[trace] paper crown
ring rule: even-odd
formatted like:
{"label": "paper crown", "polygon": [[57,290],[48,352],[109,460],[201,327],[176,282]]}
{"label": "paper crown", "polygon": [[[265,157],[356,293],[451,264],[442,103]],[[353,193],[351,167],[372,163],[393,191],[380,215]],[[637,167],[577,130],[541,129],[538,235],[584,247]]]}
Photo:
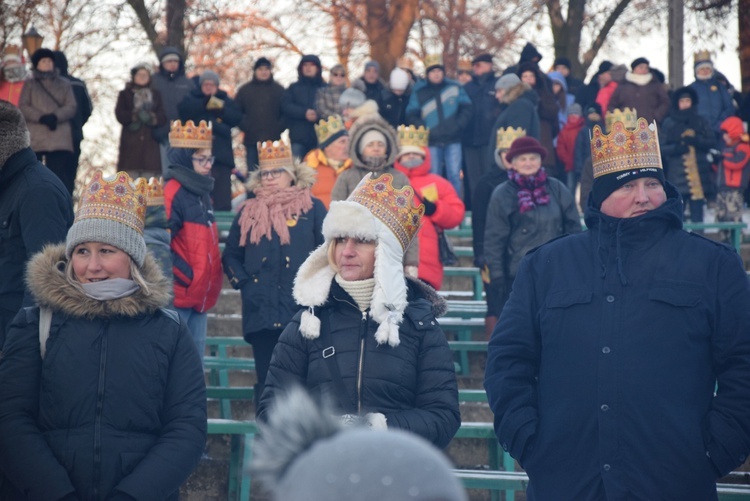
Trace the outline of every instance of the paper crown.
{"label": "paper crown", "polygon": [[468,58],[462,58],[460,59],[459,59],[457,67],[458,71],[467,71],[471,72],[472,70],[472,59]]}
{"label": "paper crown", "polygon": [[397,129],[399,145],[403,148],[405,146],[410,146],[420,148],[427,147],[429,142],[429,129],[421,125],[418,129],[413,125],[405,126],[407,125],[399,125]]}
{"label": "paper crown", "polygon": [[711,55],[709,51],[703,50],[694,53],[694,64],[696,64],[706,62],[711,62]]}
{"label": "paper crown", "polygon": [[407,70],[413,70],[414,66],[414,61],[408,56],[403,56],[398,59],[397,63],[397,67]]}
{"label": "paper crown", "polygon": [[342,132],[346,132],[345,126],[341,117],[337,115],[332,115],[326,119],[322,119],[314,125],[315,132],[318,140],[318,145],[330,144],[331,140],[334,136],[341,135]]}
{"label": "paper crown", "polygon": [[164,205],[164,194],[162,182],[159,178],[153,177],[149,179],[147,189],[147,206],[157,206]]}
{"label": "paper crown", "polygon": [[435,66],[443,66],[443,59],[442,54],[427,54],[424,60],[425,70]]}
{"label": "paper crown", "polygon": [[628,129],[635,129],[637,125],[638,116],[635,108],[625,108],[623,109],[615,109],[606,113],[606,118],[605,123],[607,132],[611,131],[614,123],[620,122]]}
{"label": "paper crown", "polygon": [[376,217],[391,230],[405,250],[419,229],[425,210],[424,204],[414,205],[414,191],[412,187],[407,185],[400,189],[394,188],[392,182],[394,177],[390,174],[383,174],[376,178],[368,177],[364,179],[346,200],[358,203],[366,208]]}
{"label": "paper crown", "polygon": [[92,180],[82,193],[79,205],[75,218],[75,222],[87,219],[103,219],[110,220],[127,225],[142,234],[145,222],[146,202],[148,188],[147,181],[141,177],[134,182],[126,172],[118,172],[113,179],[106,179],[99,169],[94,175]]}
{"label": "paper crown", "polygon": [[511,145],[515,139],[526,136],[526,130],[520,127],[516,128],[513,127],[503,128],[502,127],[498,129],[496,137],[496,149],[501,149],[505,150],[510,149]]}
{"label": "paper crown", "polygon": [[258,142],[257,145],[260,169],[267,169],[281,167],[291,167],[293,164],[292,152],[291,148],[283,139],[276,141],[270,141]]}
{"label": "paper crown", "polygon": [[16,45],[10,45],[6,46],[3,50],[1,63],[7,62],[13,60],[20,62],[22,61],[22,51],[20,47]]}
{"label": "paper crown", "polygon": [[657,130],[655,122],[649,125],[646,119],[639,118],[634,129],[630,129],[621,122],[614,123],[610,134],[604,134],[599,125],[594,125],[591,141],[591,148],[594,178],[612,173],[649,167],[662,169]]}
{"label": "paper crown", "polygon": [[169,143],[174,148],[212,149],[212,123],[201,120],[197,127],[191,119],[183,124],[180,120],[175,120],[170,124]]}

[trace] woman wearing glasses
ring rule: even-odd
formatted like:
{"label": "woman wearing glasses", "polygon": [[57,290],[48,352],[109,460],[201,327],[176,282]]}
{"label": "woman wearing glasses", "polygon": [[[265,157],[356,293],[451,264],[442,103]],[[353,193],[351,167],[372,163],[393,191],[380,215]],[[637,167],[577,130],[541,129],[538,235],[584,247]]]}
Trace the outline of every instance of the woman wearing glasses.
{"label": "woman wearing glasses", "polygon": [[299,308],[292,295],[294,279],[299,267],[313,250],[323,243],[322,222],[327,212],[322,202],[311,195],[311,188],[315,180],[315,171],[306,165],[293,160],[290,146],[282,141],[270,142],[259,144],[259,169],[251,174],[248,184],[248,199],[241,206],[230,230],[223,256],[224,270],[233,288],[240,290],[242,298],[242,326],[244,339],[252,345],[257,377],[255,396],[257,404],[262,393],[272,353],[282,331]]}
{"label": "woman wearing glasses", "polygon": [[210,194],[214,186],[214,179],[211,174],[214,157],[212,153],[212,131],[203,120],[196,127],[190,121],[184,126],[176,120],[169,135],[170,147],[167,153],[169,164],[165,177],[167,181],[164,189],[165,205],[171,237],[174,283],[174,306],[180,316],[188,326],[196,343],[201,360],[204,354],[207,325],[207,311],[216,304],[222,285],[222,279],[218,232],[214,216]]}

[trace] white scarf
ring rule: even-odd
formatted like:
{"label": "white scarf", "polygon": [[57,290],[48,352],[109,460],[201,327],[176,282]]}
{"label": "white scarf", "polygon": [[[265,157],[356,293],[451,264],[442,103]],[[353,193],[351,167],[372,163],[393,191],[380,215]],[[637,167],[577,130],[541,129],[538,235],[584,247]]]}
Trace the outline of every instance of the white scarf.
{"label": "white scarf", "polygon": [[91,298],[100,301],[105,301],[123,298],[131,295],[141,288],[140,286],[132,280],[121,278],[114,278],[96,282],[81,284],[86,295]]}

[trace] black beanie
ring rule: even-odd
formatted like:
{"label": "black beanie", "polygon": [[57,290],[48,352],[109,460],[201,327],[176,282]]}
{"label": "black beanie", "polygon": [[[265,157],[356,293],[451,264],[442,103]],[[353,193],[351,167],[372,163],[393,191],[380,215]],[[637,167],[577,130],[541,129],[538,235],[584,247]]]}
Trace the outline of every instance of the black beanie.
{"label": "black beanie", "polygon": [[596,207],[601,207],[602,202],[614,192],[625,184],[638,178],[651,177],[657,179],[664,187],[665,179],[662,167],[642,167],[623,171],[619,171],[599,176],[594,179],[591,195]]}
{"label": "black beanie", "polygon": [[272,64],[270,60],[264,57],[259,57],[261,58],[257,59],[254,65],[253,69],[254,71],[258,69],[260,67],[265,66],[269,68],[272,68]]}
{"label": "black beanie", "polygon": [[52,50],[45,48],[41,48],[34,52],[31,58],[32,65],[36,68],[40,60],[44,58],[50,58],[54,63],[55,57],[54,53]]}
{"label": "black beanie", "polygon": [[569,58],[562,56],[555,58],[553,66],[556,66],[561,65],[566,66],[569,70],[571,67],[571,62]]}
{"label": "black beanie", "polygon": [[650,64],[649,60],[644,57],[639,57],[634,60],[633,61],[630,66],[632,71],[637,66],[641,64],[646,64],[650,66]]}

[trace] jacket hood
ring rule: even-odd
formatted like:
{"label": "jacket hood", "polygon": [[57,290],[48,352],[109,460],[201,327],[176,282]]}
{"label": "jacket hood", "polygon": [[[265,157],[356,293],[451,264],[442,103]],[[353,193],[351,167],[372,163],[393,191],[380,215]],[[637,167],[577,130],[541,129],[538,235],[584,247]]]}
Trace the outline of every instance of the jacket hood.
{"label": "jacket hood", "polygon": [[129,296],[115,300],[101,301],[93,299],[84,294],[82,290],[70,283],[65,276],[65,268],[67,261],[65,254],[65,244],[48,246],[31,258],[28,265],[26,276],[27,285],[38,304],[73,317],[98,318],[111,318],[119,316],[131,317],[154,312],[160,308],[168,306],[171,296],[172,284],[162,273],[159,266],[151,255],[147,254],[143,265],[140,270],[145,282],[149,285],[150,293],[146,294],[142,288]]}
{"label": "jacket hood", "polygon": [[421,149],[423,150],[425,157],[423,163],[416,167],[410,168],[403,167],[397,159],[394,163],[394,168],[404,174],[411,182],[411,179],[424,176],[430,173],[431,165],[431,157],[429,148],[425,147]]}
{"label": "jacket hood", "polygon": [[[315,169],[307,165],[306,163],[295,158],[291,167],[294,173],[295,180],[294,185],[300,188],[310,188],[315,182],[317,175],[317,173]],[[260,169],[255,169],[250,175],[247,183],[246,184],[247,189],[252,192],[261,187]]]}
{"label": "jacket hood", "polygon": [[19,108],[6,101],[0,100],[0,173],[9,158],[20,151],[30,146],[30,135],[24,117]]}
{"label": "jacket hood", "polygon": [[690,97],[692,104],[690,109],[696,109],[698,102],[699,98],[697,92],[692,88],[688,86],[680,88],[674,91],[671,96],[671,104],[673,110],[679,110],[678,102],[680,98],[685,97]]}
{"label": "jacket hood", "polygon": [[435,289],[425,282],[421,280],[406,276],[407,286],[407,297],[410,302],[420,298],[425,299],[430,303],[433,316],[437,318],[441,317],[447,313],[448,309],[447,302]]}
{"label": "jacket hood", "polygon": [[566,79],[561,73],[556,71],[552,71],[546,75],[551,79],[553,83],[559,83],[562,87],[565,93],[569,92],[568,91],[568,87]]}
{"label": "jacket hood", "polygon": [[526,62],[533,62],[534,58],[542,59],[542,55],[533,44],[529,42],[523,48],[520,55],[519,61],[519,65]]}
{"label": "jacket hood", "polygon": [[[321,84],[323,83],[322,74],[322,65],[320,60],[317,55],[309,55],[303,55],[298,65],[297,70],[299,80],[313,80]],[[318,69],[317,73],[315,78],[304,77],[302,71],[302,67],[305,62],[310,62],[316,65]]]}
{"label": "jacket hood", "polygon": [[349,131],[350,140],[349,145],[349,156],[352,160],[355,167],[370,170],[363,160],[359,153],[358,148],[359,142],[367,131],[375,129],[385,136],[387,143],[386,160],[382,168],[394,164],[398,153],[398,142],[397,133],[378,113],[373,114],[368,114],[357,119]]}
{"label": "jacket hood", "polygon": [[54,55],[54,64],[55,68],[59,69],[60,75],[64,76],[68,76],[68,70],[69,64],[66,55],[61,51],[53,51]]}

